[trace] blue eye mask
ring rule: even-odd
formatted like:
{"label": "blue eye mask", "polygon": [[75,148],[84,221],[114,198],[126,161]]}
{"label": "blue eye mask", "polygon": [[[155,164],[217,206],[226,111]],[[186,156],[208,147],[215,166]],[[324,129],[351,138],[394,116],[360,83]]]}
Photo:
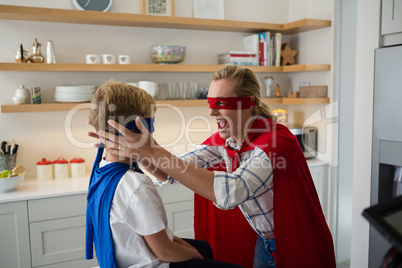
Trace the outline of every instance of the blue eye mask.
{"label": "blue eye mask", "polygon": [[[150,133],[153,133],[155,129],[154,127],[154,123],[155,119],[154,117],[150,118],[142,118],[140,119],[142,123],[145,127]],[[135,120],[129,122],[124,126],[128,129],[132,131],[135,131],[140,132],[136,125]]]}

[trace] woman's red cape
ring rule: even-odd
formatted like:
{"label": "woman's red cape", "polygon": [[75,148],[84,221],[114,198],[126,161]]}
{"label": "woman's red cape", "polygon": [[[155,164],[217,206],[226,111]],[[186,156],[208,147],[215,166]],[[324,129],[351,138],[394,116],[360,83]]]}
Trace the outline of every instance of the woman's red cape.
{"label": "woman's red cape", "polygon": [[[294,135],[284,126],[267,119],[256,119],[251,130],[248,135],[248,141],[243,144],[240,153],[252,150],[257,146],[265,152],[272,162],[273,170],[274,234],[276,243],[274,257],[277,268],[285,268],[306,267],[311,268],[331,268],[336,266],[332,236],[327,225],[305,157]],[[217,260],[234,263],[249,268],[253,267],[254,249],[257,235],[238,208],[231,210],[220,210],[210,201],[200,196],[195,193],[194,208],[195,212],[194,219],[195,238],[208,241],[211,245]],[[215,133],[202,144],[212,146],[224,146],[226,141],[219,137],[219,133]],[[212,170],[227,171],[225,163],[223,162],[209,169]],[[227,148],[228,153],[236,166],[235,156],[236,152]]]}

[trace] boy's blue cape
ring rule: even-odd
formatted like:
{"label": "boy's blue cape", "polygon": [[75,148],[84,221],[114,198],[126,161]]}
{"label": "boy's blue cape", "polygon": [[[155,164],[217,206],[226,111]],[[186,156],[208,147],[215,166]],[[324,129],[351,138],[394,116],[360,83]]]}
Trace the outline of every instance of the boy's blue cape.
{"label": "boy's blue cape", "polygon": [[86,259],[93,259],[93,245],[95,245],[96,256],[100,267],[117,268],[115,254],[109,220],[109,216],[110,208],[116,188],[121,178],[130,168],[128,164],[117,162],[111,163],[99,169],[99,165],[103,152],[103,146],[100,145],[91,174],[87,198],[86,225]]}
{"label": "boy's blue cape", "polygon": [[[86,223],[86,259],[93,259],[93,245],[95,245],[96,256],[100,267],[113,268],[117,268],[115,253],[109,219],[110,208],[116,188],[121,178],[129,169],[134,168],[135,171],[142,173],[139,168],[138,163],[134,160],[131,167],[127,164],[118,162],[111,163],[99,169],[99,164],[102,158],[104,149],[104,145],[100,144],[91,173],[87,198]],[[155,118],[141,118],[145,126],[151,133],[154,131],[153,123]],[[129,122],[126,126],[129,130],[134,129],[138,130],[135,125]]]}

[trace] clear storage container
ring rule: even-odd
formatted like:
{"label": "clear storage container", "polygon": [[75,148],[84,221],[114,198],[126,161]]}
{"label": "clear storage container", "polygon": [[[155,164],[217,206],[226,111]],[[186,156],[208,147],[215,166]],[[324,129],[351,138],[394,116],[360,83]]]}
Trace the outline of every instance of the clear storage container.
{"label": "clear storage container", "polygon": [[275,122],[282,124],[286,126],[288,126],[288,112],[286,110],[280,109],[275,109],[277,110],[273,110],[274,115],[277,117],[277,121]]}

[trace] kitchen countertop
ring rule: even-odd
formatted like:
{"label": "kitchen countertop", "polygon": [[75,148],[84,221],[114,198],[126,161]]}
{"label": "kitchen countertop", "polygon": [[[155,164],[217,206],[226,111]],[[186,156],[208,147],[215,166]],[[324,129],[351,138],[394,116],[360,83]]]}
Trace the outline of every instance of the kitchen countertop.
{"label": "kitchen countertop", "polygon": [[[89,175],[84,177],[78,178],[73,178],[63,179],[44,181],[37,181],[36,178],[27,178],[17,187],[15,191],[3,193],[0,193],[0,203],[8,202],[23,201],[35,199],[45,198],[69,195],[82,194],[86,194],[87,192],[89,181]],[[309,167],[319,166],[327,164],[316,158],[307,160]]]}
{"label": "kitchen countertop", "polygon": [[68,195],[81,194],[86,194],[88,189],[89,180],[89,176],[85,176],[87,177],[62,179],[45,181],[37,181],[36,178],[25,178],[23,182],[15,190],[10,192],[0,193],[0,203],[5,202],[24,201],[34,199],[53,197]]}

